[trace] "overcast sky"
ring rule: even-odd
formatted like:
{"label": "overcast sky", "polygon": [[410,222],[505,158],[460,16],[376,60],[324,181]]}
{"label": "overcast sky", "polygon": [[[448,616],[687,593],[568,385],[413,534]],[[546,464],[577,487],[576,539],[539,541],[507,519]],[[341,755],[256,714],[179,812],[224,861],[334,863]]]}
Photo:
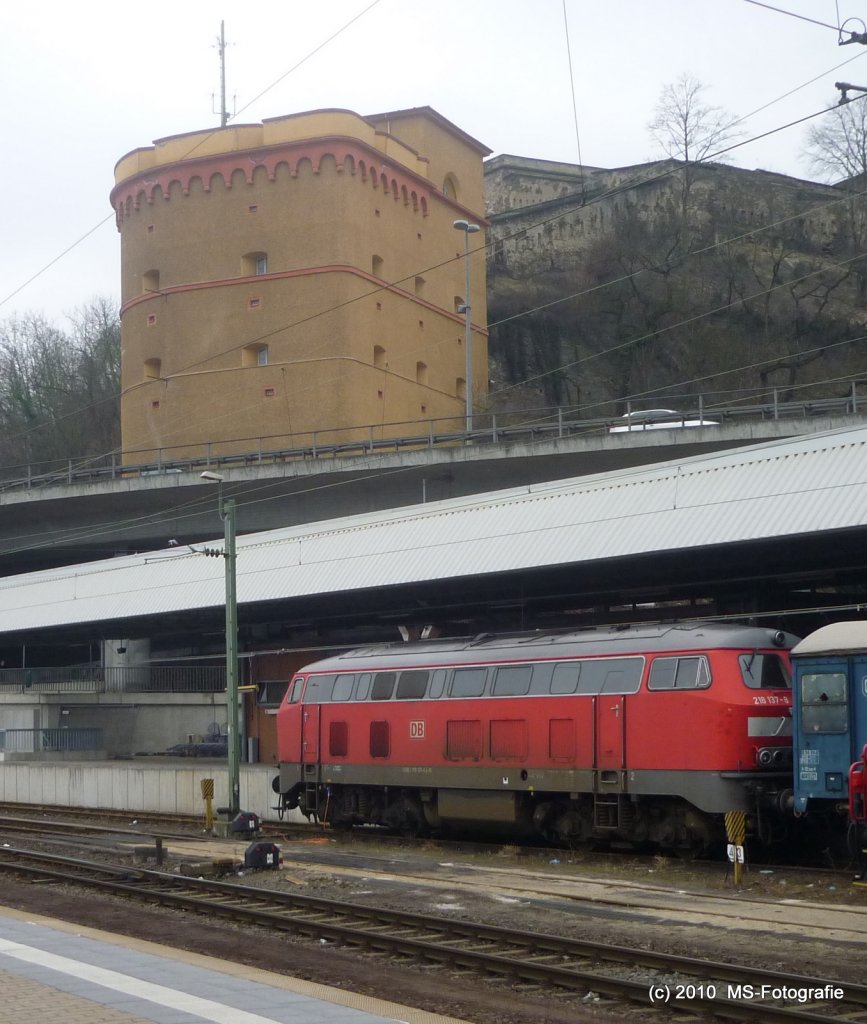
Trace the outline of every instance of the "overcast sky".
{"label": "overcast sky", "polygon": [[[611,168],[659,157],[646,128],[663,87],[687,72],[706,85],[705,101],[742,117],[747,138],[764,134],[836,103],[835,80],[867,85],[867,46],[838,46],[836,30],[737,0],[339,0],[310,4],[276,0],[222,6],[212,0],[146,6],[96,0],[45,0],[31,4],[5,3],[0,13],[3,230],[0,319],[35,311],[64,327],[66,316],[98,295],[119,301],[119,241],[108,200],[115,164],[125,153],[165,136],[219,125],[211,97],[219,92],[218,35],[225,18],[229,96],[236,95],[240,123],[323,107],[343,107],[365,114],[429,104],[494,151],[577,163],[573,78],[581,156],[586,164]],[[731,155],[737,165],[809,177],[802,124],[743,146]],[[770,5],[834,26],[839,16],[851,31],[864,31],[867,6],[862,0],[769,0]],[[564,19],[568,21],[572,79]]]}

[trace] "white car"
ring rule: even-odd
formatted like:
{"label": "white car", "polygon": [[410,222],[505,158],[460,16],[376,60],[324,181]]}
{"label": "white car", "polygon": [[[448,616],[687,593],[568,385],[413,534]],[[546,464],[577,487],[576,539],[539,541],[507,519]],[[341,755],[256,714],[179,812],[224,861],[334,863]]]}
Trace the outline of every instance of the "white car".
{"label": "white car", "polygon": [[663,409],[652,409],[635,411],[625,414],[607,428],[609,433],[640,431],[655,429],[670,429],[719,425],[719,422],[703,418],[688,418],[675,410]]}

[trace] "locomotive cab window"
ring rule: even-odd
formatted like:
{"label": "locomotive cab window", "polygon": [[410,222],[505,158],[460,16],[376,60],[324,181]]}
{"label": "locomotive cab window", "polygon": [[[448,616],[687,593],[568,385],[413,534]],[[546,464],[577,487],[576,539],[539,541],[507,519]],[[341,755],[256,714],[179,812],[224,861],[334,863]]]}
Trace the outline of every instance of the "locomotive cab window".
{"label": "locomotive cab window", "polygon": [[782,658],[776,654],[762,654],[754,651],[748,654],[740,654],[739,661],[742,677],[746,686],[755,689],[791,689],[791,679],[788,667]]}
{"label": "locomotive cab window", "polygon": [[335,680],[332,693],[332,700],[338,702],[351,700],[355,677],[354,673],[346,675],[339,675]]}
{"label": "locomotive cab window", "polygon": [[653,659],[648,682],[648,690],[690,689],[705,688],[709,686],[711,681],[709,668],[706,658],[702,657],[664,657]]}
{"label": "locomotive cab window", "polygon": [[294,679],[287,692],[286,699],[288,703],[297,703],[300,701],[303,690],[304,680],[302,676]]}
{"label": "locomotive cab window", "polygon": [[332,697],[333,687],[336,676],[331,674],[329,675],[311,676],[308,681],[308,685],[305,697],[305,703],[322,703],[329,702]]}
{"label": "locomotive cab window", "polygon": [[804,731],[814,733],[847,733],[848,727],[847,677],[843,672],[805,673],[801,678],[801,724]]}

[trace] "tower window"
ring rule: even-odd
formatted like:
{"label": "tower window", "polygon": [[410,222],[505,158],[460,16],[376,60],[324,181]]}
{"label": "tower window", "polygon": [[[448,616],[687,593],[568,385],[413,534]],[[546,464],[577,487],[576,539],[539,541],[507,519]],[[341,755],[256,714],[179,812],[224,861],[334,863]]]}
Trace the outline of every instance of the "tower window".
{"label": "tower window", "polygon": [[241,363],[242,367],[266,366],[269,360],[268,346],[265,344],[256,344],[245,346],[241,351]]}
{"label": "tower window", "polygon": [[268,274],[268,256],[266,252],[260,251],[245,253],[241,258],[241,272],[242,276],[260,276]]}
{"label": "tower window", "polygon": [[385,348],[379,345],[375,345],[373,353],[373,366],[380,369],[386,369],[386,352]]}
{"label": "tower window", "polygon": [[427,385],[428,371],[428,366],[423,362],[416,362],[416,380],[419,385]]}
{"label": "tower window", "polygon": [[372,272],[375,276],[382,277],[384,261],[379,255],[374,254],[372,257]]}
{"label": "tower window", "polygon": [[158,358],[151,358],[144,361],[143,375],[145,379],[159,379],[161,375],[161,360]]}
{"label": "tower window", "polygon": [[154,292],[159,291],[160,275],[159,270],[153,269],[144,272],[142,280],[142,287],[144,292]]}

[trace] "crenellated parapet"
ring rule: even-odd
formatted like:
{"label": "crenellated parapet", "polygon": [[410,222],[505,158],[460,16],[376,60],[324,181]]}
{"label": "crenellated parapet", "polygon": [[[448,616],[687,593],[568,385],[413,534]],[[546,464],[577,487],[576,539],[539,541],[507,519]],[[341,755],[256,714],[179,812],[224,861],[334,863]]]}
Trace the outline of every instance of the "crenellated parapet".
{"label": "crenellated parapet", "polygon": [[297,177],[307,162],[313,174],[320,174],[325,158],[333,160],[338,172],[357,176],[364,182],[426,215],[433,194],[442,192],[431,179],[429,158],[378,123],[347,110],[327,109],[267,119],[263,122],[169,136],[125,155],[115,167],[115,187],[110,196],[119,228],[129,211],[162,199],[167,201],[175,191],[186,197],[197,185],[208,194],[218,181],[228,190],[240,173],[247,184],[252,186],[256,172],[262,168],[273,183],[284,167],[290,179]]}
{"label": "crenellated parapet", "polygon": [[111,192],[110,200],[115,210],[118,230],[130,211],[160,200],[168,201],[176,188],[187,197],[197,183],[206,194],[219,182],[226,189],[230,189],[239,171],[247,185],[252,185],[257,171],[262,168],[271,182],[275,182],[282,166],[290,178],[296,178],[304,164],[308,164],[314,176],[320,174],[325,158],[333,160],[338,173],[347,173],[418,212],[427,216],[433,189],[431,182],[405,168],[383,159],[382,154],[360,140],[342,137],[320,138],[287,142],[261,148],[201,156],[193,154],[172,164],[154,167],[120,181]]}

